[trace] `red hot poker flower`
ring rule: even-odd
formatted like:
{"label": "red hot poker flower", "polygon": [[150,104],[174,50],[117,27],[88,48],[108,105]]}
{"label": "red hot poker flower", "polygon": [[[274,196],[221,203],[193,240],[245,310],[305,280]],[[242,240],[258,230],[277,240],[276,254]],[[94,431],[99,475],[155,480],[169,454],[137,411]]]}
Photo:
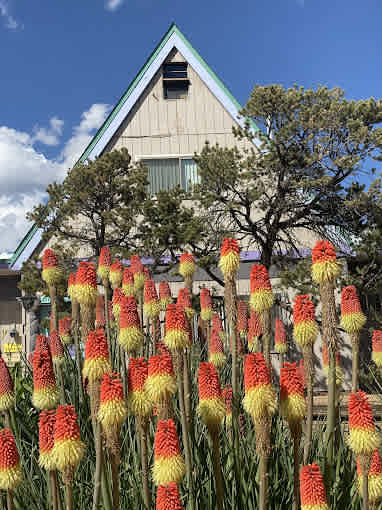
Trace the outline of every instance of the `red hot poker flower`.
{"label": "red hot poker flower", "polygon": [[158,421],[154,443],[154,458],[153,477],[154,481],[157,485],[166,484],[172,482],[179,484],[184,476],[185,472],[185,465],[181,453],[179,441],[176,430],[174,420],[170,419],[166,421]]}
{"label": "red hot poker flower", "polygon": [[279,353],[286,353],[287,351],[287,340],[285,327],[281,319],[275,319],[275,350]]}
{"label": "red hot poker flower", "polygon": [[125,267],[123,272],[122,289],[125,295],[128,296],[133,296],[134,292],[134,276],[130,268]]}
{"label": "red hot poker flower", "polygon": [[378,368],[382,368],[382,331],[378,330],[375,330],[372,337],[372,358]]}
{"label": "red hot poker flower", "polygon": [[159,316],[160,312],[160,304],[155,286],[154,281],[150,279],[146,279],[144,286],[144,311],[147,317],[151,318],[155,318]]}
{"label": "red hot poker flower", "polygon": [[111,261],[111,257],[110,248],[106,247],[102,247],[101,250],[99,259],[97,272],[99,276],[103,282],[108,279],[110,271]]}
{"label": "red hot poker flower", "polygon": [[71,318],[69,317],[65,317],[59,320],[59,334],[62,342],[66,344],[70,344],[71,342]]}
{"label": "red hot poker flower", "polygon": [[42,279],[46,282],[48,286],[53,285],[53,286],[58,284],[62,276],[62,272],[58,264],[57,258],[54,252],[50,249],[46,249],[43,254],[42,259]]}
{"label": "red hot poker flower", "polygon": [[262,333],[262,329],[260,317],[257,313],[251,310],[248,324],[248,347],[250,352],[253,352],[257,350],[258,346],[259,337],[260,337]]}
{"label": "red hot poker flower", "polygon": [[181,502],[179,491],[175,483],[172,482],[167,485],[161,485],[158,487],[156,499],[156,510],[184,510],[183,506]]}
{"label": "red hot poker flower", "polygon": [[96,308],[96,319],[95,324],[97,329],[102,328],[104,328],[106,323],[105,318],[105,310],[104,297],[100,295],[97,297]]}
{"label": "red hot poker flower", "polygon": [[268,272],[265,266],[260,264],[254,264],[251,269],[250,278],[250,306],[255,312],[260,313],[271,308],[274,301],[274,297]]}
{"label": "red hot poker flower", "polygon": [[39,465],[46,470],[50,471],[55,469],[55,465],[54,460],[52,455],[52,451],[54,444],[54,430],[56,419],[55,410],[49,410],[47,411],[41,411],[39,419]]}
{"label": "red hot poker flower", "polygon": [[33,374],[34,388],[32,398],[32,402],[34,406],[42,410],[54,408],[59,400],[59,393],[56,382],[51,355],[48,349],[42,348],[38,350],[36,349],[33,355]]}
{"label": "red hot poker flower", "polygon": [[57,467],[60,471],[64,471],[66,469],[73,469],[78,465],[84,454],[85,446],[80,439],[80,429],[77,420],[77,416],[74,407],[69,405],[59,405],[56,412],[56,421],[54,431],[54,438],[53,457]]}
{"label": "red hot poker flower", "polygon": [[13,407],[15,402],[14,387],[13,381],[8,368],[3,358],[0,356],[0,411],[7,411]]}
{"label": "red hot poker flower", "polygon": [[312,276],[314,281],[318,283],[322,283],[325,281],[334,281],[336,277],[340,275],[341,267],[336,258],[336,255],[334,247],[328,240],[322,240],[317,242],[312,251]]}
{"label": "red hot poker flower", "polygon": [[80,262],[80,264],[76,274],[75,295],[78,301],[82,305],[95,305],[98,293],[97,286],[97,280],[95,268],[93,263],[84,262]]}
{"label": "red hot poker flower", "polygon": [[118,341],[126,352],[134,352],[139,348],[143,341],[143,333],[135,299],[131,296],[127,297],[123,297],[121,305],[120,324],[120,330],[118,338]]}
{"label": "red hot poker flower", "polygon": [[243,301],[239,301],[238,304],[237,328],[237,330],[240,336],[244,337],[247,335],[248,331],[248,312],[247,303]]}
{"label": "red hot poker flower", "polygon": [[22,481],[22,472],[21,472],[19,456],[14,437],[9,429],[2,429],[0,432],[0,489],[7,490],[15,489]]}
{"label": "red hot poker flower", "polygon": [[64,360],[64,349],[61,341],[57,331],[53,330],[50,335],[49,340],[49,345],[52,358],[52,361],[57,364],[62,364]]}
{"label": "red hot poker flower", "polygon": [[212,319],[213,313],[212,304],[212,300],[211,295],[209,289],[205,288],[203,288],[200,292],[200,300],[201,314],[201,318],[205,321],[209,321]]}
{"label": "red hot poker flower", "polygon": [[121,286],[122,282],[123,272],[123,270],[121,262],[117,259],[116,258],[114,262],[110,267],[110,272],[109,277],[111,285],[114,289]]}
{"label": "red hot poker flower", "polygon": [[327,502],[323,478],[318,465],[314,463],[314,464],[302,466],[300,473],[300,488],[301,506],[302,510],[309,510],[317,507],[320,510],[329,510]]}
{"label": "red hot poker flower", "polygon": [[363,314],[359,300],[356,288],[352,285],[342,288],[341,299],[341,325],[345,331],[349,333],[353,333],[361,330],[366,322],[366,316]]}
{"label": "red hot poker flower", "polygon": [[350,436],[349,439],[349,444],[355,455],[370,454],[370,455],[379,447],[380,441],[379,435],[375,428],[371,406],[368,400],[365,392],[359,391],[350,393],[348,407]]}
{"label": "red hot poker flower", "polygon": [[152,408],[152,404],[146,391],[145,385],[148,375],[148,362],[143,358],[131,358],[129,363],[128,372],[128,402],[131,412],[136,416],[148,416],[151,412]]}
{"label": "red hot poker flower", "polygon": [[237,272],[239,268],[240,262],[240,251],[238,243],[236,239],[230,238],[224,238],[223,241],[221,250],[219,263],[219,267],[223,274],[224,278],[233,278]]}
{"label": "red hot poker flower", "polygon": [[198,375],[199,401],[198,412],[207,426],[212,425],[219,425],[225,417],[225,406],[223,401],[218,373],[213,363],[202,362],[200,365]]}
{"label": "red hot poker flower", "polygon": [[191,253],[185,253],[180,256],[179,273],[184,279],[188,279],[192,277],[195,272],[196,266],[195,262],[194,257]]}

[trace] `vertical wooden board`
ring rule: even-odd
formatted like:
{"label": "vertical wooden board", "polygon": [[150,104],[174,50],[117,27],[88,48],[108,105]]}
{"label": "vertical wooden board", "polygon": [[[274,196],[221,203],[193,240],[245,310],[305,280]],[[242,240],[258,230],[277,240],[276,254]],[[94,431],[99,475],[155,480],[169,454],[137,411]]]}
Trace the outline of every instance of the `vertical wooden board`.
{"label": "vertical wooden board", "polygon": [[205,91],[205,128],[207,133],[215,133],[216,131],[216,107],[217,100],[212,94],[207,87],[204,87]]}
{"label": "vertical wooden board", "polygon": [[189,66],[189,80],[190,78],[189,92],[186,100],[185,101],[185,132],[190,133],[197,133],[196,118],[198,114],[196,110],[196,102],[197,86],[197,82],[198,78],[196,74],[193,70],[191,66]]}
{"label": "vertical wooden board", "polygon": [[189,150],[192,154],[195,152],[200,152],[198,136],[197,134],[189,134],[188,137]]}
{"label": "vertical wooden board", "polygon": [[151,141],[151,145],[150,152],[146,155],[159,155],[161,152],[161,141],[159,137],[153,137],[149,140]]}
{"label": "vertical wooden board", "polygon": [[160,138],[160,154],[166,155],[170,153],[170,137],[168,136],[164,136]]}
{"label": "vertical wooden board", "polygon": [[189,146],[188,141],[188,135],[180,134],[182,135],[178,135],[178,153],[181,155],[185,155],[190,154]]}
{"label": "vertical wooden board", "polygon": [[186,105],[187,99],[179,99],[177,100],[176,101],[176,129],[178,134],[182,134],[185,133],[185,125]]}
{"label": "vertical wooden board", "polygon": [[202,133],[206,133],[206,111],[205,107],[206,93],[206,88],[199,78],[196,81],[196,88],[194,96],[195,120],[196,127],[196,131],[198,134]]}

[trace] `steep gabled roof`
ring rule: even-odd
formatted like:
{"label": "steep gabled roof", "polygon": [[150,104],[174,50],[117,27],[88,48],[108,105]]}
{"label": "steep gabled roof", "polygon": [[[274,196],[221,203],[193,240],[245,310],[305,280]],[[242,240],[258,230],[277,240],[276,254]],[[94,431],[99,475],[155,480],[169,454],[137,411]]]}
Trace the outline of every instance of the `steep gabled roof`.
{"label": "steep gabled roof", "polygon": [[[109,115],[82,154],[77,162],[83,162],[101,155],[103,151],[126,117],[137,102],[146,88],[169,54],[175,47],[181,54],[230,115],[235,122],[244,125],[244,119],[239,118],[240,105],[226,87],[182,33],[176,25],[172,24],[157,46],[149,57]],[[10,262],[10,267],[16,270],[20,269],[24,261],[28,259],[41,241],[42,231],[33,225],[17,248]],[[258,130],[256,124],[250,123],[254,133]]]}

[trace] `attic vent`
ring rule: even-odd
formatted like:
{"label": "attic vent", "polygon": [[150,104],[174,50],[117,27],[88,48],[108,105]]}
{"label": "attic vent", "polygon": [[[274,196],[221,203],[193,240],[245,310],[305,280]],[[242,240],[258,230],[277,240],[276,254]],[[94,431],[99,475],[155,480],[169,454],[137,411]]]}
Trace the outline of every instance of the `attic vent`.
{"label": "attic vent", "polygon": [[188,93],[189,82],[187,74],[187,62],[173,62],[164,64],[163,69],[163,79],[164,95],[165,99],[179,99],[186,98]]}

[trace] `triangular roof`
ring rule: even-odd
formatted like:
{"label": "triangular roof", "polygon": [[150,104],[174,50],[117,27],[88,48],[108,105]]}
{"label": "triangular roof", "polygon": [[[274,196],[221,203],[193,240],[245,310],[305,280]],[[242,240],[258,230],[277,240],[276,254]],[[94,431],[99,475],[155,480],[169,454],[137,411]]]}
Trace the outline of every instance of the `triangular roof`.
{"label": "triangular roof", "polygon": [[[101,154],[126,117],[137,102],[152,79],[172,50],[177,49],[231,116],[233,120],[243,126],[245,121],[239,117],[240,105],[226,87],[182,33],[177,26],[173,23],[130,84],[127,89],[106,119],[80,157],[78,162],[83,162],[87,159],[92,159]],[[21,269],[23,262],[27,260],[37,247],[42,238],[42,230],[33,225],[17,248],[10,261],[10,267],[16,270]],[[255,124],[250,123],[253,131],[259,130]]]}

